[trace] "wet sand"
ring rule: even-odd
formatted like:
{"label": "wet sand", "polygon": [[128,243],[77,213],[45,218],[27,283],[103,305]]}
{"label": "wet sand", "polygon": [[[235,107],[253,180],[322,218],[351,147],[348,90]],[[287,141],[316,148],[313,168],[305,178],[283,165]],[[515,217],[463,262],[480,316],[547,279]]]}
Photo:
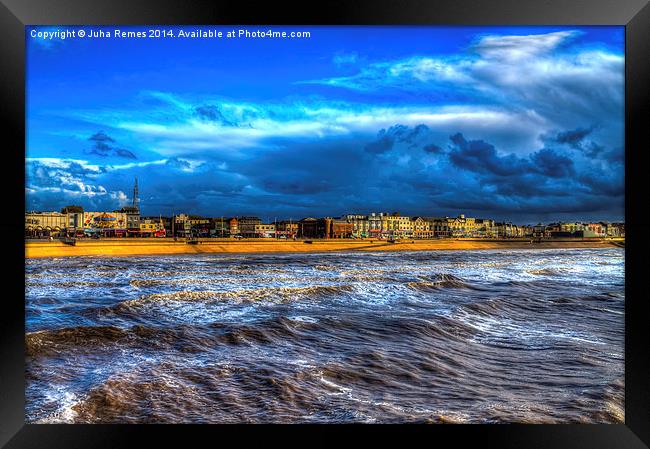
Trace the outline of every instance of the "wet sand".
{"label": "wet sand", "polygon": [[392,243],[377,239],[353,240],[343,239],[315,240],[308,244],[303,241],[287,241],[267,239],[232,240],[214,239],[204,239],[198,244],[189,244],[184,241],[174,241],[170,239],[106,239],[97,241],[87,240],[79,241],[73,246],[58,241],[50,242],[25,242],[25,258],[33,258],[78,256],[115,256],[212,253],[325,252],[342,251],[405,251],[456,250],[519,249],[586,248],[602,248],[614,245],[622,246],[625,242],[609,240],[561,240],[533,243],[529,240],[486,240],[464,239],[414,240],[403,240]]}

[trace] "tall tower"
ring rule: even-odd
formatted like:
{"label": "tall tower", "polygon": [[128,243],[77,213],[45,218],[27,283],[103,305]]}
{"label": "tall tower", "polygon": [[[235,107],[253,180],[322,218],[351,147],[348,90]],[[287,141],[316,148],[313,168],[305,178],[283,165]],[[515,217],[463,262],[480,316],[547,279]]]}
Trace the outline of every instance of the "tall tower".
{"label": "tall tower", "polygon": [[139,210],[139,206],[138,189],[138,181],[136,176],[135,179],[133,193],[133,207]]}

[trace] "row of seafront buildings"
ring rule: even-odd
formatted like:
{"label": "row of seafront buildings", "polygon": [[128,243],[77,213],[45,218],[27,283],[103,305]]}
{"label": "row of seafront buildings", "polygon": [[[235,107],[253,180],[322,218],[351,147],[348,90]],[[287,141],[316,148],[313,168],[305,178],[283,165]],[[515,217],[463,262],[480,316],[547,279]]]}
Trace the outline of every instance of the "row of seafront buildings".
{"label": "row of seafront buildings", "polygon": [[261,218],[253,216],[223,217],[212,218],[181,213],[168,217],[142,217],[135,201],[134,205],[111,211],[85,211],[79,206],[66,206],[59,212],[26,212],[25,217],[25,237],[30,238],[59,237],[176,237],[193,238],[197,237],[240,238],[302,238],[306,239],[353,238],[399,239],[466,238],[590,238],[621,237],[625,235],[624,223],[610,223],[606,222],[588,223],[579,222],[542,224],[521,226],[489,219],[473,218],[462,215],[454,217],[403,216],[398,213],[349,214],[338,217],[313,218],[309,217],[298,220],[277,220],[264,222]]}
{"label": "row of seafront buildings", "polygon": [[211,218],[192,215],[181,214],[168,218],[163,217],[163,223],[168,235],[179,237],[203,237],[282,238],[368,238],[391,239],[472,238],[591,238],[624,237],[625,233],[624,223],[611,223],[607,222],[587,223],[578,222],[529,225],[522,226],[507,222],[500,222],[490,219],[474,218],[461,215],[453,217],[405,216],[398,213],[372,213],[367,215],[357,214],[321,218],[309,217],[298,220],[278,220],[264,222],[261,218],[253,216],[225,217]]}
{"label": "row of seafront buildings", "polygon": [[81,206],[66,206],[59,212],[39,212],[33,211],[25,213],[25,237],[30,238],[57,237],[131,237],[135,236],[144,237],[166,237],[162,217],[141,217],[139,207],[131,206],[111,211],[85,211]]}

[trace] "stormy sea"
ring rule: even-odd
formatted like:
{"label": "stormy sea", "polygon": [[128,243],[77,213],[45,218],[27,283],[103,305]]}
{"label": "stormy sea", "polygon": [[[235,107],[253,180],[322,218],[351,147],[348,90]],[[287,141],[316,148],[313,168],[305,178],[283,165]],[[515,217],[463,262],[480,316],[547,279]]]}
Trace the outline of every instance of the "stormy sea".
{"label": "stormy sea", "polygon": [[506,423],[619,423],[624,421],[624,248],[593,249],[507,250],[298,254],[222,254],[124,257],[77,257],[26,260],[26,421],[32,423]]}

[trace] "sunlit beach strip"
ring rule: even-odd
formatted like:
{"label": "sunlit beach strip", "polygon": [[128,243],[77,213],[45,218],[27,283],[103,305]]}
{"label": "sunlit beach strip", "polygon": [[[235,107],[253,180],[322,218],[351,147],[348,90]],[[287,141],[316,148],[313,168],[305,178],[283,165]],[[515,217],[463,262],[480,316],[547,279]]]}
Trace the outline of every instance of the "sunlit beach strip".
{"label": "sunlit beach strip", "polygon": [[139,239],[135,240],[115,239],[98,241],[78,241],[73,245],[59,241],[49,242],[25,242],[25,258],[79,256],[97,255],[102,256],[115,256],[173,254],[215,253],[321,252],[358,250],[363,251],[476,250],[499,249],[543,249],[566,248],[599,248],[615,246],[624,246],[624,239],[564,240],[543,241],[539,242],[527,239],[508,240],[464,239],[406,240],[390,241],[374,239],[359,240],[343,239],[285,241],[264,239],[253,239],[241,241],[218,239],[204,239],[192,241],[165,239]]}

